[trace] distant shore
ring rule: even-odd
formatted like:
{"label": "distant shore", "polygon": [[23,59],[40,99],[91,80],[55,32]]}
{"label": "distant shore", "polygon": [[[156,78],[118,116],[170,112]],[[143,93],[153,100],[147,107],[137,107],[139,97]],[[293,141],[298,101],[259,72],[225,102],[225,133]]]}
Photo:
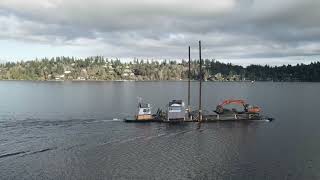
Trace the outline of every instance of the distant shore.
{"label": "distant shore", "polygon": [[[188,82],[188,80],[26,80],[8,79],[0,79],[0,81],[12,81],[31,82]],[[244,80],[242,81],[202,81],[205,82],[215,82],[234,83],[242,83],[240,82],[246,83],[265,82],[273,82],[277,83],[282,82],[311,82],[316,83],[318,82],[310,81],[258,81]],[[192,82],[197,82],[200,80],[189,80]]]}
{"label": "distant shore", "polygon": [[[75,59],[71,57],[62,57],[38,59],[29,61],[0,63],[0,79],[7,80],[15,80],[62,81],[66,80],[69,81],[122,81],[186,81],[189,77],[192,79],[200,79],[199,62],[195,60],[190,62],[190,72],[189,69],[189,63],[183,60],[181,62],[173,61],[162,61],[164,62],[136,60],[132,62],[123,62],[118,59],[114,60],[99,56],[80,59]],[[209,81],[220,82],[234,82],[263,81],[286,82],[320,82],[320,62],[316,62],[308,64],[304,64],[276,66],[271,66],[251,65],[245,67],[228,63],[222,63],[213,59],[205,59],[204,62],[201,77]]]}

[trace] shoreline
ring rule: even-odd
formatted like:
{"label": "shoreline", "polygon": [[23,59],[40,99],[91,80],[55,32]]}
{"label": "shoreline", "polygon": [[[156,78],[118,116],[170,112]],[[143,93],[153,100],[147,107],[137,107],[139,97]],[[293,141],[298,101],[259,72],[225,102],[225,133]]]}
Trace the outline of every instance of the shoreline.
{"label": "shoreline", "polygon": [[[0,83],[2,81],[12,81],[31,82],[188,82],[188,80],[27,80],[9,79],[0,79]],[[257,82],[265,82],[284,83],[298,83],[296,82],[305,83],[320,83],[319,81],[256,81],[252,82],[251,80],[247,80],[245,81],[203,81],[203,83],[207,82],[211,82],[230,83],[251,83],[253,84]],[[192,82],[198,82],[198,80],[189,80]]]}

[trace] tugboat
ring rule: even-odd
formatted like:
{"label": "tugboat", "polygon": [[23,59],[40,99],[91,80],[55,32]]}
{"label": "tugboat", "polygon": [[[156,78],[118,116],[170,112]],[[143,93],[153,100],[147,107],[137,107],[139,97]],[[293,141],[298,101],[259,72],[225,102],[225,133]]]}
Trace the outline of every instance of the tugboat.
{"label": "tugboat", "polygon": [[152,114],[151,109],[152,109],[151,105],[147,103],[143,103],[141,99],[140,97],[137,109],[137,114],[133,117],[128,117],[123,120],[126,122],[151,122],[155,120],[155,118]]}
{"label": "tugboat", "polygon": [[169,104],[167,108],[166,118],[165,121],[168,122],[181,122],[185,121],[185,120],[187,116],[186,108],[185,107],[185,103],[181,100],[172,100]]}

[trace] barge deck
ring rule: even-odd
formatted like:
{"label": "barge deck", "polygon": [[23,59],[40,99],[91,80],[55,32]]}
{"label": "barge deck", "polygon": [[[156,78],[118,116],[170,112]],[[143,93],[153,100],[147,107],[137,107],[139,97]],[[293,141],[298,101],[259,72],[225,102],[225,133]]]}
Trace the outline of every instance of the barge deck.
{"label": "barge deck", "polygon": [[[255,114],[234,114],[222,115],[216,114],[212,114],[210,115],[203,115],[202,120],[201,122],[205,123],[216,122],[239,122],[258,121],[265,121],[269,122],[274,120],[274,119],[269,117]],[[177,121],[171,122],[173,121],[167,121],[166,118],[162,117],[158,117],[154,116],[154,118],[147,120],[137,120],[136,118],[132,117],[128,117],[124,119],[124,122],[133,123],[142,123],[151,122],[170,123],[189,122],[199,122],[198,119],[199,118],[185,118],[185,120]]]}

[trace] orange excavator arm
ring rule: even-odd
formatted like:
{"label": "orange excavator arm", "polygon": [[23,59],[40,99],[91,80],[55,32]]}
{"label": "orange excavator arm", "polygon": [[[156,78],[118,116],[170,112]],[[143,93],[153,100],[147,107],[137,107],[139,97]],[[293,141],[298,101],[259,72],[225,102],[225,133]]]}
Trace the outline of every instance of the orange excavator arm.
{"label": "orange excavator arm", "polygon": [[247,103],[243,100],[236,100],[231,99],[223,101],[221,104],[218,105],[222,106],[230,104],[231,104],[245,105]]}
{"label": "orange excavator arm", "polygon": [[244,108],[246,112],[253,113],[258,113],[262,110],[259,107],[255,106],[249,106],[249,104],[247,104],[245,100],[237,99],[239,100],[230,99],[228,100],[226,100],[219,104],[216,109],[216,112],[221,113],[224,111],[224,109],[223,111],[225,105],[234,104],[238,105],[242,105]]}

